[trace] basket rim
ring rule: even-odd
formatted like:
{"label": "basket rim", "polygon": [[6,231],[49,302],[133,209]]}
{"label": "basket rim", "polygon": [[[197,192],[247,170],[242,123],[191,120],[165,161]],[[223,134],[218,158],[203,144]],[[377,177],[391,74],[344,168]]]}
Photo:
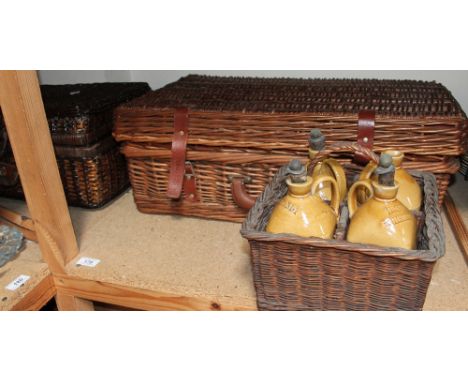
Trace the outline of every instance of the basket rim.
{"label": "basket rim", "polygon": [[[301,112],[303,111],[293,112],[273,111],[267,112],[239,110],[219,109],[212,109],[192,107],[188,105],[178,107],[158,106],[133,106],[128,102],[120,105],[115,108],[114,113],[117,118],[132,117],[142,118],[154,116],[154,112],[165,112],[173,114],[176,109],[184,107],[188,109],[189,114],[203,113],[204,114],[222,114],[229,113],[229,116],[237,115],[266,118],[277,118],[278,115],[287,116],[304,116],[315,117],[332,118],[339,119],[337,118],[349,119],[354,121],[358,119],[357,113],[343,112]],[[391,122],[396,123],[400,121],[433,121],[441,122],[445,121],[453,123],[455,122],[459,123],[467,120],[467,116],[461,115],[443,116],[439,115],[435,116],[426,116],[420,115],[414,116],[404,115],[397,115],[381,112],[376,112],[376,118],[383,122]],[[376,120],[376,123],[380,122]]]}
{"label": "basket rim", "polygon": [[[302,154],[295,155],[291,152],[277,153],[266,155],[260,150],[255,150],[255,148],[248,148],[252,151],[245,151],[245,147],[224,146],[222,151],[204,150],[198,147],[194,149],[193,146],[197,146],[210,148],[219,146],[198,145],[190,143],[190,137],[186,154],[187,160],[198,160],[217,161],[221,160],[225,163],[240,164],[253,162],[258,163],[276,163],[280,160],[285,162],[295,158],[303,159]],[[114,133],[114,137],[120,143],[121,151],[128,158],[151,158],[164,159],[168,160],[172,158],[172,152],[170,146],[164,147],[160,142],[131,141],[123,140],[118,135]],[[439,166],[435,169],[431,168],[430,172],[436,174],[454,174],[460,169],[460,164],[457,157],[447,156],[443,156],[439,162],[432,161],[430,165]],[[424,164],[430,162],[418,162],[413,162]],[[352,157],[349,156],[348,160],[352,162]],[[404,164],[402,168],[406,168]]]}
{"label": "basket rim", "polygon": [[[263,201],[265,193],[270,192],[272,184],[280,178],[282,172],[286,170],[287,165],[281,168],[261,195],[256,201],[243,223],[240,232],[243,237],[249,241],[268,242],[279,242],[303,246],[307,246],[312,245],[319,248],[330,249],[332,248],[371,256],[382,257],[392,257],[404,260],[418,260],[428,262],[434,262],[444,255],[445,251],[445,240],[443,232],[433,232],[436,225],[443,228],[443,224],[439,209],[437,208],[438,194],[430,191],[432,189],[437,189],[435,176],[431,173],[418,171],[409,171],[414,176],[422,179],[424,191],[424,204],[425,220],[424,225],[428,232],[429,247],[434,249],[407,250],[402,248],[388,247],[367,244],[353,243],[344,240],[314,238],[316,237],[305,238],[291,234],[274,234],[252,228],[254,217],[254,210],[263,208]],[[428,224],[429,219],[433,219],[435,224]]]}

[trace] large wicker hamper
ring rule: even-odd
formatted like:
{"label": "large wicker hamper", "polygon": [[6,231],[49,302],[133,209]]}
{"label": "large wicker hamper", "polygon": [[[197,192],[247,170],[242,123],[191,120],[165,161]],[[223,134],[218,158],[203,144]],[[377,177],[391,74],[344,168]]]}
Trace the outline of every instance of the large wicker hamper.
{"label": "large wicker hamper", "polygon": [[[435,82],[375,80],[322,80],[216,77],[191,75],[116,108],[114,137],[122,143],[122,151],[126,157],[136,205],[140,211],[150,213],[170,213],[242,222],[254,201],[279,167],[293,158],[307,158],[307,137],[312,128],[320,128],[326,137],[328,144],[337,141],[357,142],[378,152],[385,149],[400,149],[406,153],[405,167],[411,169],[430,171],[436,175],[441,201],[448,186],[451,174],[455,173],[459,166],[457,157],[463,150],[467,138],[466,118],[459,105],[446,88]],[[338,156],[339,161],[351,165],[349,158]]]}
{"label": "large wicker hamper", "polygon": [[[147,83],[96,83],[92,84],[60,85],[41,85],[41,92],[54,146],[61,178],[69,205],[90,208],[97,208],[107,203],[129,186],[128,176],[125,159],[112,136],[113,120],[113,109],[121,103],[146,93],[150,89]],[[23,198],[24,196],[11,149],[3,138],[3,154],[0,161],[0,195],[8,197]],[[0,117],[0,127],[4,139],[6,134]]]}

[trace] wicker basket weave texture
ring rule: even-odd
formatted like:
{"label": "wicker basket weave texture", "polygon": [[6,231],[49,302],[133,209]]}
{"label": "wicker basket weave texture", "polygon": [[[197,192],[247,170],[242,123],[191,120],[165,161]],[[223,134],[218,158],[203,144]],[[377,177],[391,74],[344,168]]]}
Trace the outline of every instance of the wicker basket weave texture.
{"label": "wicker basket weave texture", "polygon": [[300,150],[306,153],[305,143],[312,128],[320,128],[329,142],[342,141],[356,142],[357,133],[357,117],[360,110],[376,110],[376,122],[374,144],[374,151],[398,148],[405,152],[422,155],[460,155],[467,141],[466,117],[457,102],[446,88],[433,82],[412,81],[275,79],[214,77],[192,75],[124,104],[117,109],[115,133],[118,140],[137,142],[170,143],[172,139],[174,108],[188,107],[190,120],[189,145],[221,146],[243,148]]}
{"label": "wicker basket weave texture", "polygon": [[462,117],[464,114],[458,103],[444,86],[435,82],[407,80],[337,79],[312,79],[232,77],[189,75],[158,90],[147,94],[144,98],[131,101],[123,107],[134,108],[142,107],[155,108],[169,108],[186,107],[190,109],[208,111],[237,111],[271,113],[356,114],[362,110],[374,110],[380,115],[400,116],[405,118],[446,117]]}
{"label": "wicker basket weave texture", "polygon": [[[125,158],[120,152],[119,148],[110,137],[85,151],[81,148],[73,147],[73,154],[66,148],[56,147],[56,155],[57,163],[67,201],[70,206],[89,208],[99,208],[129,187],[129,182]],[[24,194],[20,181],[12,187],[1,187],[0,192],[1,196],[16,198],[24,198]],[[10,155],[9,160],[14,164],[14,157]]]}
{"label": "wicker basket weave texture", "polygon": [[253,274],[259,309],[272,310],[422,310],[434,263],[445,253],[445,243],[443,227],[437,200],[437,189],[434,176],[430,173],[412,172],[423,187],[424,199],[423,208],[425,219],[417,250],[408,250],[350,243],[344,240],[327,240],[315,238],[304,238],[287,234],[271,234],[264,231],[272,210],[277,203],[288,191],[284,181],[287,176],[287,167],[283,166],[256,202],[242,226],[241,233],[250,242]]}
{"label": "wicker basket weave texture", "polygon": [[[129,187],[129,183],[125,157],[120,153],[117,143],[112,139],[113,111],[117,105],[148,92],[150,89],[147,83],[134,82],[130,83],[103,83],[60,85],[41,85],[41,92],[55,150],[60,174],[69,205],[87,208],[99,208]],[[0,114],[0,133],[5,139],[1,152],[1,162],[14,164],[13,153],[9,145],[3,120]],[[21,183],[10,186],[0,186],[0,194],[7,197],[24,198]]]}
{"label": "wicker basket weave texture", "polygon": [[[175,213],[188,216],[194,216],[239,222],[244,222],[247,211],[236,206],[233,199],[231,187],[233,177],[244,178],[247,173],[251,181],[244,186],[252,197],[258,197],[280,167],[288,162],[292,157],[288,155],[272,155],[248,153],[241,151],[220,152],[193,150],[188,152],[188,159],[192,163],[197,181],[197,193],[200,201],[187,203],[183,197],[179,200],[171,200],[167,195],[167,191],[169,179],[170,153],[168,149],[151,149],[129,144],[122,148],[127,158],[128,170],[133,190],[135,201],[139,210],[148,213]],[[418,162],[406,161],[405,167],[411,169],[415,168],[436,171],[436,179],[442,201],[450,181],[450,172],[457,171],[458,163],[454,160],[438,162]],[[338,160],[346,166],[348,178],[350,182],[363,168],[352,164],[349,157],[341,156]],[[303,159],[306,157],[298,154],[294,158]]]}
{"label": "wicker basket weave texture", "polygon": [[114,145],[105,150],[89,157],[73,158],[57,158],[57,162],[64,187],[65,192],[69,205],[77,206],[87,208],[97,208],[102,206],[129,187],[129,182],[125,158],[120,152],[118,147]]}
{"label": "wicker basket weave texture", "polygon": [[41,93],[48,120],[53,142],[57,145],[85,146],[90,145],[111,134],[113,126],[113,109],[120,104],[148,92],[150,89],[147,83],[101,83],[58,85],[41,85]]}
{"label": "wicker basket weave texture", "polygon": [[[308,154],[307,142],[311,128],[320,128],[326,138],[327,145],[337,141],[357,142],[358,112],[365,108],[377,111],[373,150],[399,149],[405,152],[405,168],[436,173],[441,203],[452,175],[460,168],[457,158],[467,140],[467,127],[465,115],[448,90],[435,82],[360,80],[321,80],[215,77],[192,75],[122,105],[116,109],[114,135],[122,144],[122,151],[126,156],[136,204],[140,211],[150,213],[171,213],[233,221],[242,221],[247,212],[234,204],[231,192],[232,177],[253,180],[245,186],[251,197],[257,197],[276,171],[292,158],[306,158]],[[175,200],[166,197],[170,165],[172,159],[171,145],[174,135],[174,110],[181,107],[188,108],[188,137],[186,159],[191,162],[194,170],[199,201]],[[349,164],[349,158],[339,157],[340,161]]]}

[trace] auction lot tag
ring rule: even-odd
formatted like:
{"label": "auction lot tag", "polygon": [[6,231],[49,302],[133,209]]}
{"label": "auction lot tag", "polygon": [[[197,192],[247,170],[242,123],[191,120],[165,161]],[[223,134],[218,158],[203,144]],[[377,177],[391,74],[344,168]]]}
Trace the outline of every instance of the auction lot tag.
{"label": "auction lot tag", "polygon": [[80,265],[90,267],[94,267],[99,264],[101,260],[87,257],[81,257],[76,263],[76,265]]}
{"label": "auction lot tag", "polygon": [[30,276],[26,275],[20,275],[13,281],[6,286],[5,289],[12,291],[14,291],[24,284],[25,283],[30,279]]}

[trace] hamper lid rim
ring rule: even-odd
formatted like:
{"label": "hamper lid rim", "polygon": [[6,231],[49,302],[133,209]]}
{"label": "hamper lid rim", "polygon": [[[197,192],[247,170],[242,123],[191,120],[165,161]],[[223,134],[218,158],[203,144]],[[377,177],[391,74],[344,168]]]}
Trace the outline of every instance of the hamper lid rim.
{"label": "hamper lid rim", "polygon": [[[267,114],[274,116],[275,115],[301,115],[326,117],[358,119],[358,113],[346,112],[296,112],[276,111],[268,112],[240,110],[230,110],[194,108],[186,104],[173,107],[163,106],[165,107],[153,106],[131,106],[125,103],[118,106],[115,110],[116,116],[122,116],[127,113],[152,112],[172,112],[179,108],[187,108],[189,113],[192,112],[213,113],[228,112],[235,114],[254,115],[260,115],[264,116]],[[432,116],[426,115],[411,116],[407,115],[398,115],[376,112],[376,119],[398,121],[412,120],[413,121],[424,121],[428,120],[433,121],[454,121],[459,122],[467,120],[467,117],[463,115],[448,115],[450,116],[436,115]]]}

